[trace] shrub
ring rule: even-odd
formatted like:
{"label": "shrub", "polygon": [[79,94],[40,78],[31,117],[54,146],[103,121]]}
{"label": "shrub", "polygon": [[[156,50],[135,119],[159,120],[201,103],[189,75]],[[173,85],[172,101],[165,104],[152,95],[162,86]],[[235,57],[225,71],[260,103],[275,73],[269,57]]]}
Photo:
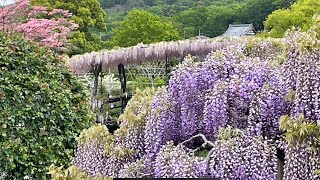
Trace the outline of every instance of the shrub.
{"label": "shrub", "polygon": [[76,145],[75,137],[80,133],[82,129],[92,126],[92,117],[89,112],[88,96],[82,84],[78,82],[65,65],[64,61],[47,50],[36,46],[36,45],[17,36],[9,36],[4,34],[0,34],[0,54],[1,58],[0,65],[0,176],[11,179],[14,178],[20,179],[25,178],[43,179],[48,168],[51,164],[62,165],[68,165],[73,154],[73,150]]}

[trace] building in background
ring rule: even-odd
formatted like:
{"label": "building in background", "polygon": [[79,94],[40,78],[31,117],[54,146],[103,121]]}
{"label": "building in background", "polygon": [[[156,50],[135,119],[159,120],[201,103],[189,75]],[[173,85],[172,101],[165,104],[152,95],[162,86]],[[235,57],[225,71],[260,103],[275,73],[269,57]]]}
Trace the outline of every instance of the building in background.
{"label": "building in background", "polygon": [[226,31],[222,36],[252,36],[256,35],[257,32],[256,31],[253,25],[254,24],[230,24],[228,29]]}

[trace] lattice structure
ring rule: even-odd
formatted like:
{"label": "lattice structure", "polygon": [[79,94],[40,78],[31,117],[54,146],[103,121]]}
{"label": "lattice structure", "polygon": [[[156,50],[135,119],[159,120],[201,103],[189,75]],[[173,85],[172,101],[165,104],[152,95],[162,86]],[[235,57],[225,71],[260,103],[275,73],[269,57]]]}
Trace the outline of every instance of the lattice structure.
{"label": "lattice structure", "polygon": [[[118,67],[118,71],[110,68],[108,71],[102,72],[103,71],[98,72],[77,74],[78,79],[84,82],[91,94],[91,109],[96,115],[96,121],[103,124],[110,125],[114,124],[117,116],[123,111],[128,101],[132,96],[137,88],[142,89],[149,87],[158,87],[167,84],[170,75],[169,72],[171,68],[169,64],[161,62],[154,63],[149,63],[141,65],[135,66],[132,65],[125,67],[121,64]],[[95,67],[96,70],[99,71],[99,67]]]}
{"label": "lattice structure", "polygon": [[142,89],[146,87],[157,87],[163,85],[164,85],[168,82],[169,74],[171,68],[169,64],[167,64],[159,62],[160,63],[151,63],[135,66],[129,66],[125,68],[126,70],[127,82],[128,88],[129,90],[133,90],[137,88]]}

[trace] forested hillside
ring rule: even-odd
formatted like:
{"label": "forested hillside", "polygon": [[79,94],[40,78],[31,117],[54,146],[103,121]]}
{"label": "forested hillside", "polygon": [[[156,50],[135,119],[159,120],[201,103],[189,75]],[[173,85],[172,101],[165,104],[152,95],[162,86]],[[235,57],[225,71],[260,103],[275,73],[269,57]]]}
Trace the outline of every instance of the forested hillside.
{"label": "forested hillside", "polygon": [[111,39],[113,34],[112,29],[116,28],[125,17],[129,11],[135,8],[138,9],[143,9],[148,11],[165,19],[172,21],[174,25],[178,30],[180,34],[183,38],[189,38],[198,35],[200,30],[200,32],[203,36],[213,37],[221,35],[228,27],[229,24],[236,23],[253,23],[257,30],[264,30],[263,22],[270,13],[277,9],[286,8],[290,6],[296,0],[100,0],[102,8],[106,10],[107,16],[108,31],[104,36],[105,39]]}

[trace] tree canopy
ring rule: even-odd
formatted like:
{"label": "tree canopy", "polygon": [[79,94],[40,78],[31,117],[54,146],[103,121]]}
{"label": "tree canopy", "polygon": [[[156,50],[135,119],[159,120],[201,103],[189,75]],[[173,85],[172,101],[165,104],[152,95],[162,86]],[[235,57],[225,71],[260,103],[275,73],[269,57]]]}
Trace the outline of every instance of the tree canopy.
{"label": "tree canopy", "polygon": [[264,26],[263,22],[270,13],[277,9],[290,7],[291,3],[297,0],[214,0],[216,1],[208,0],[156,0],[152,1],[148,0],[130,0],[132,1],[123,0],[119,2],[112,0],[100,0],[103,7],[108,13],[107,21],[110,28],[104,36],[107,39],[111,39],[113,34],[110,29],[117,28],[125,17],[126,13],[127,12],[134,8],[145,10],[157,15],[164,19],[168,19],[172,21],[175,27],[178,29],[180,36],[187,38],[193,37],[199,35],[199,31],[203,36],[214,37],[223,34],[227,29],[229,24],[246,23],[252,23],[257,30],[263,30]]}
{"label": "tree canopy", "polygon": [[66,66],[63,60],[51,53],[46,49],[36,46],[34,42],[27,41],[18,36],[12,36],[1,34],[0,35],[0,53],[1,57],[0,66],[0,174],[0,179],[44,179],[49,166],[53,163],[59,166],[65,166],[69,164],[76,144],[74,139],[84,128],[88,128],[93,122],[89,110],[89,97],[83,85],[74,77]]}
{"label": "tree canopy", "polygon": [[78,28],[77,24],[70,22],[69,18],[71,14],[67,10],[59,9],[53,9],[49,11],[47,7],[39,6],[31,6],[28,4],[28,0],[20,0],[13,4],[0,9],[0,23],[3,31],[7,31],[11,33],[20,33],[26,38],[37,42],[41,45],[47,46],[56,52],[65,52],[68,46],[68,43],[66,43],[66,39],[70,34],[73,31]]}
{"label": "tree canopy", "polygon": [[75,48],[72,49],[69,53],[70,55],[83,53],[101,49],[102,47],[102,41],[100,37],[99,33],[106,31],[106,24],[105,19],[106,15],[105,11],[101,8],[98,0],[81,0],[75,1],[53,0],[30,0],[32,5],[40,5],[48,7],[49,9],[56,8],[62,9],[69,10],[73,15],[71,19],[74,22],[79,25],[79,29],[68,39],[73,44]]}
{"label": "tree canopy", "polygon": [[122,47],[126,47],[135,45],[142,42],[142,43],[149,44],[154,42],[165,41],[176,40],[180,38],[178,32],[173,26],[172,22],[163,20],[158,16],[152,14],[146,11],[134,9],[135,10],[130,11],[123,22],[119,26],[119,27],[113,30],[114,35],[113,38],[114,45]]}
{"label": "tree canopy", "polygon": [[312,25],[312,20],[313,16],[320,13],[320,1],[316,0],[298,0],[297,2],[293,4],[290,8],[286,9],[282,9],[274,11],[271,15],[269,15],[267,19],[264,23],[265,27],[265,29],[270,31],[270,33],[269,33],[271,37],[282,37],[286,31],[286,30],[291,28],[292,27],[298,27],[302,30],[305,31],[309,29]]}

